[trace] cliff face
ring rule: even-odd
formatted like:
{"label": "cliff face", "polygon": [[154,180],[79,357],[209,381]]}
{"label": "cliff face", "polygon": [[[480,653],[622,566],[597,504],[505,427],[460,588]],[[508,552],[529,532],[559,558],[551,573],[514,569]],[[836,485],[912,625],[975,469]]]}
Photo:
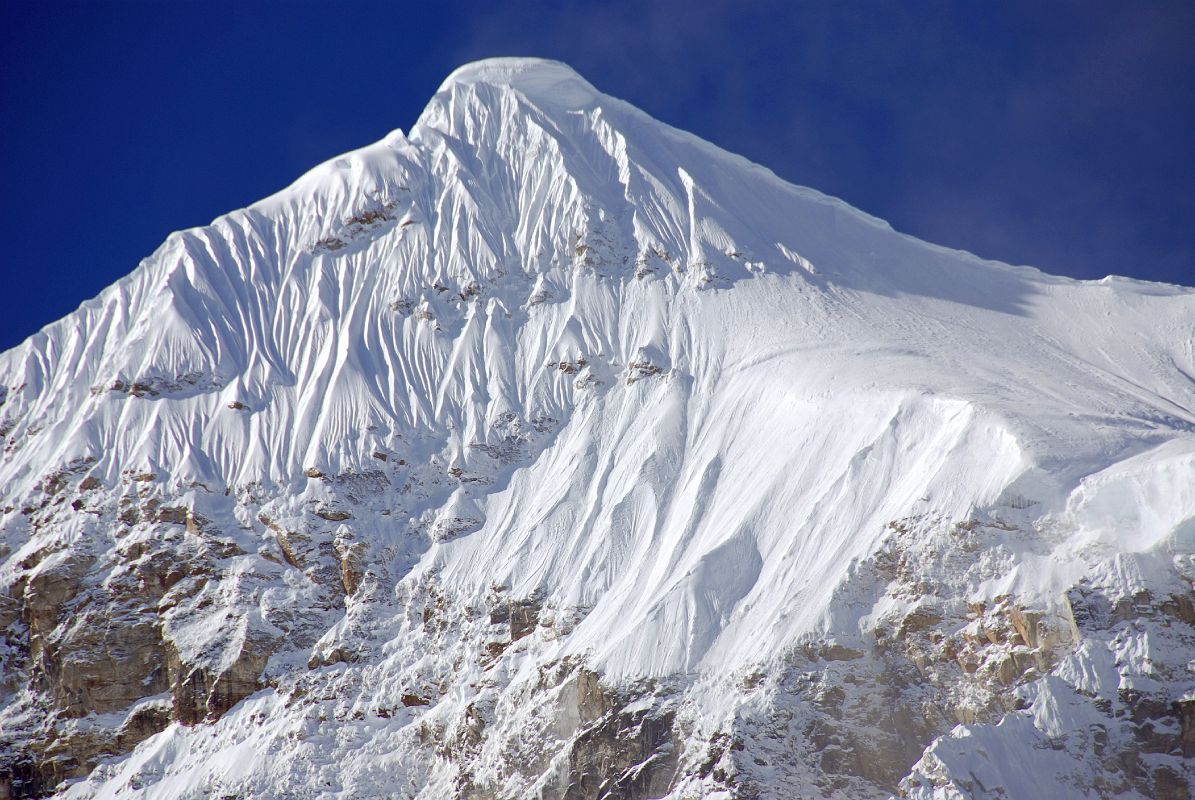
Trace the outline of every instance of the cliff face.
{"label": "cliff face", "polygon": [[1189,796],[1195,744],[1195,434],[1195,290],[1115,279],[1080,283],[935,247],[642,115],[554,62],[495,59],[454,72],[411,130],[322,165],[276,196],[170,239],[126,279],[0,358],[0,796],[560,798]]}

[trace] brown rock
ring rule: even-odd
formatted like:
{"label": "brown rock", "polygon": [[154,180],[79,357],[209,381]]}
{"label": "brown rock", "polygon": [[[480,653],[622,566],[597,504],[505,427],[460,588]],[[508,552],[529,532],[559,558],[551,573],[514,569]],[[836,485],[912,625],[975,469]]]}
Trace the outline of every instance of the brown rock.
{"label": "brown rock", "polygon": [[523,638],[534,631],[538,624],[542,604],[537,598],[529,598],[523,601],[510,601],[509,608],[510,637],[512,642]]}
{"label": "brown rock", "polygon": [[240,701],[261,688],[260,676],[271,653],[271,648],[265,643],[246,642],[232,665],[223,671],[218,673],[201,666],[194,666],[183,663],[173,648],[168,648],[167,667],[172,690],[174,717],[183,724],[192,725],[217,719]]}
{"label": "brown rock", "polygon": [[1010,616],[1011,623],[1024,642],[1031,648],[1039,647],[1039,627],[1044,615],[1040,612],[1029,611],[1013,605]]}
{"label": "brown rock", "polygon": [[81,717],[91,712],[104,713],[125,708],[142,697],[165,691],[168,687],[162,666],[164,653],[156,615],[142,614],[132,622],[119,625],[109,624],[112,618],[128,610],[107,604],[97,610],[85,612],[67,631],[65,635],[47,648],[41,663],[41,678],[56,706],[70,717]]}
{"label": "brown rock", "polygon": [[346,595],[351,595],[355,593],[360,584],[365,572],[362,554],[364,547],[359,543],[337,540],[334,547],[340,570],[340,576],[341,584]]}
{"label": "brown rock", "polygon": [[184,506],[163,506],[157,509],[157,518],[159,522],[170,524],[186,525],[190,513],[188,508]]}
{"label": "brown rock", "polygon": [[621,711],[627,704],[603,688],[597,674],[582,667],[574,675],[575,691],[562,694],[558,726],[575,727],[577,732],[568,756],[567,784],[562,795],[564,800],[596,800],[600,798],[624,798],[628,800],[644,800],[666,794],[677,769],[677,749],[672,744],[673,713],[647,710]]}
{"label": "brown rock", "polygon": [[897,637],[904,638],[913,633],[926,631],[942,621],[942,616],[937,610],[924,606],[920,606],[907,614],[900,623],[897,632]]}
{"label": "brown rock", "polygon": [[72,554],[38,570],[27,580],[24,591],[22,616],[29,627],[32,659],[37,659],[45,639],[56,626],[67,602],[78,593],[83,576],[91,564],[91,557]]}
{"label": "brown rock", "polygon": [[1180,742],[1183,757],[1188,759],[1195,758],[1195,697],[1189,697],[1176,701],[1173,705],[1174,710],[1179,718],[1181,726]]}

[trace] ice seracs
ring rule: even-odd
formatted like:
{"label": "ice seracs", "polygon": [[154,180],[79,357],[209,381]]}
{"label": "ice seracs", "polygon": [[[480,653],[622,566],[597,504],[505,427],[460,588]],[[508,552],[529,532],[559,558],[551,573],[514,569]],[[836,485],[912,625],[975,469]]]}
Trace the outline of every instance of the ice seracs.
{"label": "ice seracs", "polygon": [[1076,282],[930,245],[604,96],[562,63],[496,58],[453,72],[409,131],[329,161],[266,200],[170,238],[129,276],[0,358],[0,582],[5,587],[1,772],[17,797],[60,791],[67,796],[620,797],[917,796],[1160,796],[1189,789],[1191,742],[1195,486],[1195,289],[1130,281]]}

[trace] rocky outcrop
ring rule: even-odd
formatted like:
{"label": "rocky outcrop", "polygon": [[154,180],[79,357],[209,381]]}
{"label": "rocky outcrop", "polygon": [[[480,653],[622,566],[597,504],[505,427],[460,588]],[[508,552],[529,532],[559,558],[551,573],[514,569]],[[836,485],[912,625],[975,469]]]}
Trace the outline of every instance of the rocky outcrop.
{"label": "rocky outcrop", "polygon": [[[100,759],[123,754],[173,721],[191,725],[211,722],[264,685],[263,671],[270,656],[283,644],[276,631],[291,631],[298,646],[315,639],[307,630],[313,610],[283,609],[256,628],[232,618],[216,598],[242,584],[236,564],[247,555],[212,517],[196,512],[187,499],[165,496],[152,471],[128,470],[119,494],[106,501],[100,480],[66,469],[43,481],[41,491],[51,501],[28,510],[32,533],[98,520],[103,533],[63,549],[49,536],[50,545],[34,549],[9,576],[0,604],[4,690],[10,702],[0,719],[0,797],[43,797],[63,781],[85,776]],[[332,607],[344,593],[344,580],[359,582],[363,569],[359,547],[334,548],[332,536],[288,538],[284,531],[276,537],[281,559],[312,581],[313,594],[328,593],[328,599],[312,602],[313,609]],[[216,638],[207,648],[195,646],[196,629]],[[82,499],[74,504],[52,502],[75,493]],[[219,615],[225,622],[205,621],[205,615]]]}
{"label": "rocky outcrop", "polygon": [[491,598],[492,605],[489,616],[491,625],[508,625],[509,642],[518,641],[533,632],[537,627],[543,604],[539,594],[522,599],[507,598],[498,591]]}
{"label": "rocky outcrop", "polygon": [[173,648],[167,653],[166,666],[173,702],[173,718],[184,724],[192,725],[216,720],[241,700],[262,687],[261,673],[274,648],[274,642],[268,641],[247,641],[238,650],[231,664],[214,667],[205,665],[187,664]]}
{"label": "rocky outcrop", "polygon": [[163,730],[172,722],[169,700],[161,697],[144,699],[133,705],[114,727],[90,724],[86,720],[64,719],[51,708],[40,708],[36,711],[45,715],[35,733],[23,742],[23,748],[7,751],[0,767],[0,798],[33,798],[47,796],[62,782],[77,778],[88,773],[97,761],[127,753],[147,738]]}
{"label": "rocky outcrop", "polygon": [[[507,800],[533,784],[542,798],[647,800],[681,792],[685,786],[719,787],[737,798],[769,797],[777,784],[810,794],[844,797],[916,792],[941,780],[925,761],[936,743],[958,725],[983,727],[1031,711],[1035,696],[1083,648],[1135,629],[1164,631],[1178,642],[1195,641],[1193,594],[1114,596],[1103,586],[1081,584],[1049,603],[1035,604],[1010,595],[966,602],[949,581],[975,579],[958,566],[987,533],[981,524],[953,529],[951,547],[937,547],[939,566],[927,565],[924,524],[895,527],[890,541],[843,587],[866,586],[889,608],[860,639],[812,639],[766,671],[742,674],[731,691],[743,706],[727,724],[713,729],[683,713],[686,684],[607,684],[582,658],[546,663],[532,684],[511,683],[512,665],[567,635],[579,617],[536,594],[518,596],[495,584],[480,605],[442,591],[433,579],[401,601],[429,653],[467,648],[480,672],[472,698],[453,711],[457,665],[422,673],[403,685],[392,705],[371,712],[388,721],[411,715],[424,749],[452,771],[452,798]],[[210,517],[179,503],[133,502],[137,516],[111,565],[49,551],[30,557],[21,581],[11,587],[8,619],[29,631],[27,666],[35,692],[26,716],[42,715],[40,726],[27,727],[19,758],[12,747],[2,767],[10,796],[33,797],[86,773],[97,760],[124,752],[173,721],[200,726],[220,718],[247,696],[270,686],[265,675],[270,656],[284,644],[249,628],[199,659],[172,638],[222,582],[220,560],[242,558]],[[1095,719],[1084,753],[1104,794],[1128,791],[1164,798],[1189,796],[1190,778],[1185,766],[1195,748],[1195,703],[1160,691],[1125,690],[1114,697],[1077,694]],[[315,597],[350,597],[363,591],[369,554],[347,525],[330,530],[295,519],[292,526],[260,511],[256,518],[278,566],[310,581]],[[316,647],[309,665],[316,680],[323,665],[360,662],[371,651],[362,639],[341,638]],[[1175,684],[1177,666],[1158,661],[1150,667],[1159,687]],[[116,713],[118,722],[105,726],[82,723],[90,709]],[[514,714],[529,714],[538,737],[510,723]]]}
{"label": "rocky outcrop", "polygon": [[34,685],[48,693],[55,708],[68,717],[81,717],[93,712],[101,714],[124,709],[144,697],[164,691],[168,688],[160,623],[155,614],[143,608],[131,607],[126,601],[84,609],[53,641],[43,652],[41,660],[34,668]]}
{"label": "rocky outcrop", "polygon": [[575,714],[577,726],[568,755],[567,786],[561,796],[564,800],[642,800],[664,796],[672,785],[677,768],[678,748],[673,740],[674,713],[668,708],[632,708],[628,698],[602,686],[599,677],[589,669],[578,670],[564,694],[566,706],[561,715],[571,721]]}

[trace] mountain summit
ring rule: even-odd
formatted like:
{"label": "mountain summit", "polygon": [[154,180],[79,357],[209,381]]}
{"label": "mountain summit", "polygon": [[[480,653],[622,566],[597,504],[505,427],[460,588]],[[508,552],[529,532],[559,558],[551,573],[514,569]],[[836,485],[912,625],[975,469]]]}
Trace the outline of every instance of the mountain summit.
{"label": "mountain summit", "polygon": [[927,244],[603,95],[563,63],[495,58],[454,71],[411,129],[320,165],[277,195],[170,238],[128,276],[0,358],[0,797],[293,798],[887,798],[1182,797],[1191,790],[1195,735],[1195,345],[1195,289],[1114,278],[1081,283]]}

